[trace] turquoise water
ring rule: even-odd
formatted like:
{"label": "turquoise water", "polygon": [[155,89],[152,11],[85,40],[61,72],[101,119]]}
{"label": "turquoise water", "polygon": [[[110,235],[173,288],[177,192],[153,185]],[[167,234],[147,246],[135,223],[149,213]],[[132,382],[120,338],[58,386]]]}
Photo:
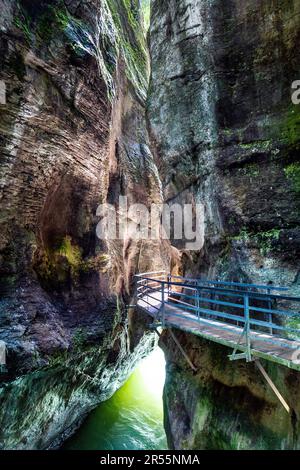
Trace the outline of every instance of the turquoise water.
{"label": "turquoise water", "polygon": [[97,450],[159,450],[168,449],[163,424],[163,412],[162,395],[165,376],[165,360],[161,349],[157,349],[143,361],[127,382],[111,399],[103,403],[94,410],[76,433],[65,445],[64,449]]}

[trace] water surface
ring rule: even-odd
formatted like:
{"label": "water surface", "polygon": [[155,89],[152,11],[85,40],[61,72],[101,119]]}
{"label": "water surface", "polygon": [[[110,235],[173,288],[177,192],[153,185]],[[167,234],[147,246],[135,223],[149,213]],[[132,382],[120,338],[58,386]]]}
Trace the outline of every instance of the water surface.
{"label": "water surface", "polygon": [[163,414],[162,395],[165,376],[165,362],[163,352],[158,348],[142,361],[142,362],[123,387],[109,400],[103,403],[94,410],[73,437],[68,441],[64,447],[66,449],[97,450],[159,450],[168,449],[163,424]]}

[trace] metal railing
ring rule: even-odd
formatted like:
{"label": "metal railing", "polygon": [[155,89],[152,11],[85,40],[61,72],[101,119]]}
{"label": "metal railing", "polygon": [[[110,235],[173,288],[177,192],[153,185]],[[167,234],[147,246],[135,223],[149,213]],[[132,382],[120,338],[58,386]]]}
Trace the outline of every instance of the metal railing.
{"label": "metal railing", "polygon": [[[147,305],[154,314],[155,318],[164,326],[166,322],[166,305],[173,307],[172,314],[185,319],[188,315],[190,320],[200,322],[206,319],[213,320],[217,323],[219,329],[232,332],[232,324],[242,327],[242,334],[245,338],[247,358],[251,359],[251,335],[256,332],[264,335],[255,335],[255,339],[276,344],[282,345],[282,339],[289,339],[284,345],[293,349],[293,339],[300,339],[300,311],[295,311],[300,302],[300,298],[282,294],[289,289],[270,285],[265,285],[183,278],[163,271],[149,273],[136,274],[136,297]],[[281,304],[285,304],[283,309]]]}

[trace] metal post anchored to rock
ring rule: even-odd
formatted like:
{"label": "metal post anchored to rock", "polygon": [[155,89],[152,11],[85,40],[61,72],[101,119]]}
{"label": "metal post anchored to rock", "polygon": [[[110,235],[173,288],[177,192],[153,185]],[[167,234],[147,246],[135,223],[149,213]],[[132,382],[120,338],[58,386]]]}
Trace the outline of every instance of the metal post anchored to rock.
{"label": "metal post anchored to rock", "polygon": [[[191,368],[194,372],[197,372],[198,369],[196,368],[190,359],[187,354],[182,347],[179,341],[171,329],[168,329],[169,332],[172,338],[180,351],[184,357]],[[159,337],[161,337],[161,334],[157,329],[155,330]]]}

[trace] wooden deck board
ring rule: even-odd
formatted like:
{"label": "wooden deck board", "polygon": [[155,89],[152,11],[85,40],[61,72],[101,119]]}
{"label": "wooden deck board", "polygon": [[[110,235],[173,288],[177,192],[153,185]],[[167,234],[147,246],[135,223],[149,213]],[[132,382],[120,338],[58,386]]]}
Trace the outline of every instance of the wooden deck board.
{"label": "wooden deck board", "polygon": [[[234,349],[240,341],[237,349],[242,352],[246,350],[244,337],[241,339],[243,328],[220,321],[203,318],[199,321],[196,316],[180,308],[175,304],[165,303],[165,326],[173,327],[196,335]],[[300,341],[296,341],[284,338],[276,337],[266,333],[251,331],[251,355],[278,363],[287,367],[300,371]],[[143,299],[138,299],[138,306],[153,318],[157,319],[157,313],[161,311],[161,299],[157,298],[156,300],[150,299],[151,306],[146,303],[147,295]],[[275,340],[277,344],[271,342]]]}

